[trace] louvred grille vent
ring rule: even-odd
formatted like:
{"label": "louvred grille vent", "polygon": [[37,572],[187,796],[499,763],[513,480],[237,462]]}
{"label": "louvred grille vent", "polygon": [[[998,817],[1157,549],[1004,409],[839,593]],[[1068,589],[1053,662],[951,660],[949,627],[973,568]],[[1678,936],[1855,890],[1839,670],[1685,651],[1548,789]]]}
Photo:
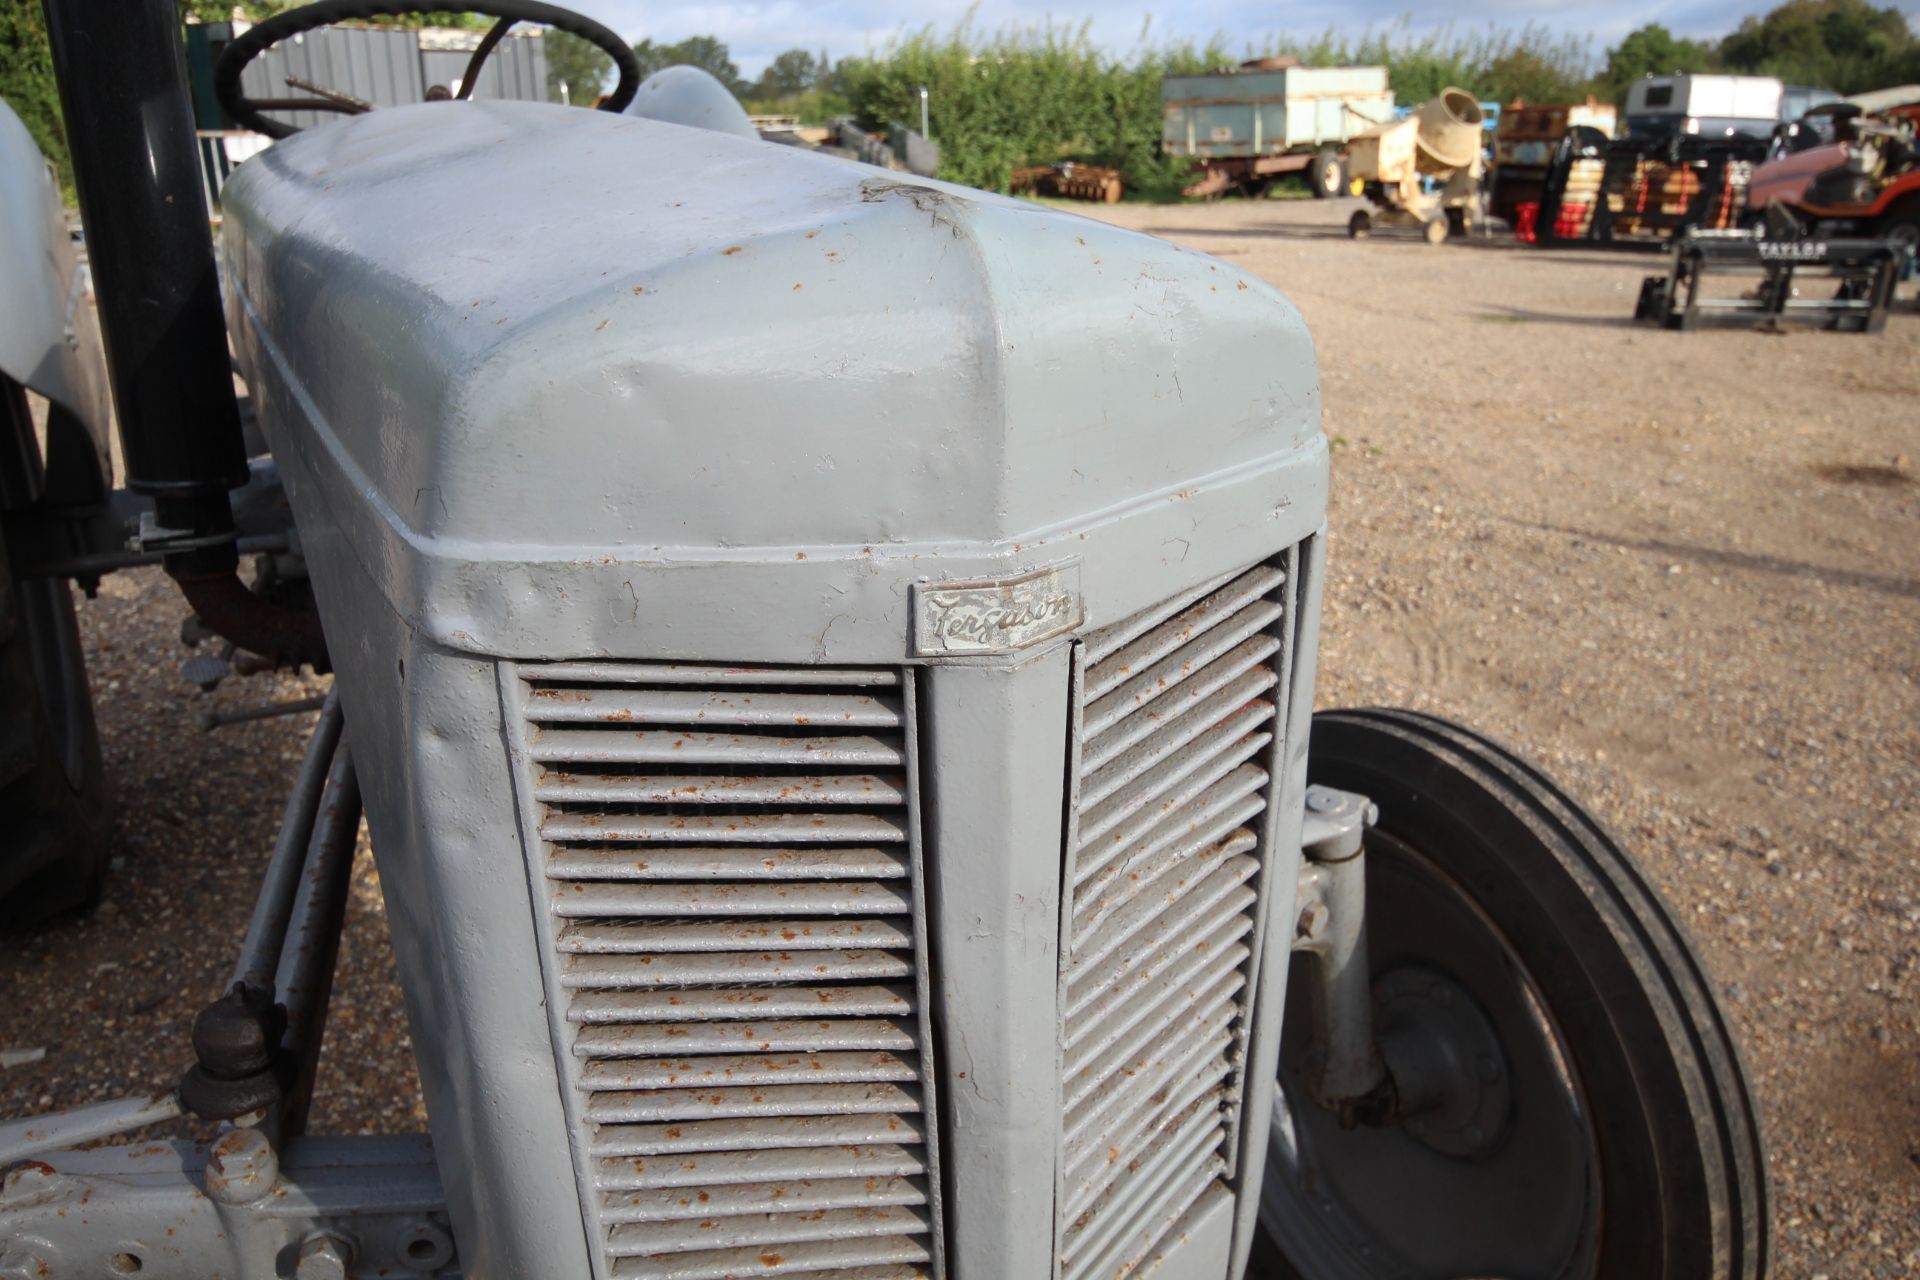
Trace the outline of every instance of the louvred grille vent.
{"label": "louvred grille vent", "polygon": [[1061,977],[1063,1131],[1059,1241],[1064,1280],[1122,1276],[1143,1267],[1215,1198],[1225,1196],[1241,1090],[1263,829],[1278,708],[1286,576],[1280,568],[1261,565],[1085,638],[1078,673],[1077,767]]}
{"label": "louvred grille vent", "polygon": [[888,670],[792,669],[578,663],[519,669],[526,810],[550,919],[550,982],[574,1091],[575,1148],[612,1277],[718,1280],[723,1277],[825,1275],[873,1280],[938,1275],[938,1206],[917,823],[911,674]]}

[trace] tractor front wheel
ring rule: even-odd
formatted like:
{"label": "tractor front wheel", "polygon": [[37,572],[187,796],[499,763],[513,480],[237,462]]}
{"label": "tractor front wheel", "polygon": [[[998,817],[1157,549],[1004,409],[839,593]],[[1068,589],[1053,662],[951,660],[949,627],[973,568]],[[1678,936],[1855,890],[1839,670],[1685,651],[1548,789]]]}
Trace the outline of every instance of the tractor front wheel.
{"label": "tractor front wheel", "polygon": [[1253,1275],[1311,1280],[1383,1280],[1387,1277],[1631,1276],[1639,1280],[1758,1280],[1767,1272],[1768,1218],[1765,1164],[1756,1110],[1735,1045],[1709,978],[1673,915],[1635,862],[1591,814],[1521,758],[1469,730],[1405,710],[1324,712],[1313,719],[1309,781],[1370,797],[1380,818],[1364,839],[1365,913],[1375,1033],[1397,1087],[1395,1107],[1351,1129],[1312,1100],[1314,957],[1296,956],[1285,1006],[1279,1074]]}

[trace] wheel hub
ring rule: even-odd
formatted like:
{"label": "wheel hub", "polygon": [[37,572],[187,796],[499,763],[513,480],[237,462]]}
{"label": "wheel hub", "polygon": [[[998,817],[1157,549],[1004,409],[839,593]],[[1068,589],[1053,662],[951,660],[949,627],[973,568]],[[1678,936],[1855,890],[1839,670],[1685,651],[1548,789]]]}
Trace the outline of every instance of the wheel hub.
{"label": "wheel hub", "polygon": [[1400,1127],[1412,1139],[1441,1154],[1466,1160],[1492,1149],[1504,1136],[1512,1109],[1507,1058],[1491,1023],[1467,990],[1442,973],[1424,966],[1404,965],[1379,974],[1373,985],[1376,1034],[1395,1086]]}

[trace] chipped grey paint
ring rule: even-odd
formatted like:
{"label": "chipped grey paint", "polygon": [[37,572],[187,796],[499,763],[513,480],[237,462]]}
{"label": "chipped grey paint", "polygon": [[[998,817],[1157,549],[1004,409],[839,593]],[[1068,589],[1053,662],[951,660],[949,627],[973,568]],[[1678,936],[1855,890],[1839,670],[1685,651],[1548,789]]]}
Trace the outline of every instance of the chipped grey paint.
{"label": "chipped grey paint", "polygon": [[[241,1280],[293,1274],[290,1264],[303,1242],[320,1232],[352,1243],[351,1280],[405,1275],[425,1280],[457,1280],[461,1273],[449,1250],[442,1192],[431,1145],[417,1136],[296,1139],[255,1195],[230,1206],[203,1191],[214,1175],[208,1143],[152,1142],[57,1153],[10,1171],[0,1186],[0,1277],[36,1280],[138,1274],[145,1280]],[[408,1250],[417,1240],[436,1246],[427,1266]]]}
{"label": "chipped grey paint", "polygon": [[[951,1270],[956,1278],[1052,1274],[1056,995],[1069,683],[1066,641],[1033,631],[1014,652],[916,653],[915,597],[951,584],[1000,582],[1071,567],[1083,630],[1109,624],[1300,543],[1323,524],[1328,466],[1311,345],[1297,312],[1266,284],[1230,266],[1147,237],[935,181],[897,181],[837,160],[636,118],[491,102],[379,112],[310,130],[247,164],[227,187],[228,316],[298,516],[354,736],[430,1116],[464,1264],[475,1277],[592,1273],[530,890],[500,697],[501,661],[920,664],[921,759]],[[1290,716],[1268,847],[1296,848],[1319,576],[1314,558],[1295,629]],[[1169,1276],[1215,1277],[1244,1241],[1261,1160],[1241,1157],[1236,1204],[1210,1197],[1159,1264]],[[1287,947],[1263,948],[1242,1151],[1262,1141]],[[587,186],[599,194],[594,218],[559,217],[547,193]],[[1268,910],[1292,904],[1295,858],[1276,858]]]}

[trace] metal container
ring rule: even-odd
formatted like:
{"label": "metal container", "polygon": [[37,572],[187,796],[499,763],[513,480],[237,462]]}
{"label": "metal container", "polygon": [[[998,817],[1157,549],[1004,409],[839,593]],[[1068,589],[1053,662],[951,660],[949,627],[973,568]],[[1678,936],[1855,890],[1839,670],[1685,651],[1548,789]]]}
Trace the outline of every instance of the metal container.
{"label": "metal container", "polygon": [[[325,618],[378,855],[446,1199],[467,1276],[894,1275],[1237,1276],[1255,1227],[1295,899],[1328,467],[1312,344],[1296,310],[1256,276],[1167,243],[974,191],[697,130],[520,103],[380,111],[282,142],[227,185],[228,315],[283,470]],[[551,192],[591,189],[592,215],[554,212]]]}
{"label": "metal container", "polygon": [[1203,75],[1169,76],[1163,82],[1163,150],[1169,154],[1208,158],[1258,157],[1340,143],[1369,128],[1392,118],[1394,104],[1385,66],[1295,67],[1276,70],[1232,70]]}

